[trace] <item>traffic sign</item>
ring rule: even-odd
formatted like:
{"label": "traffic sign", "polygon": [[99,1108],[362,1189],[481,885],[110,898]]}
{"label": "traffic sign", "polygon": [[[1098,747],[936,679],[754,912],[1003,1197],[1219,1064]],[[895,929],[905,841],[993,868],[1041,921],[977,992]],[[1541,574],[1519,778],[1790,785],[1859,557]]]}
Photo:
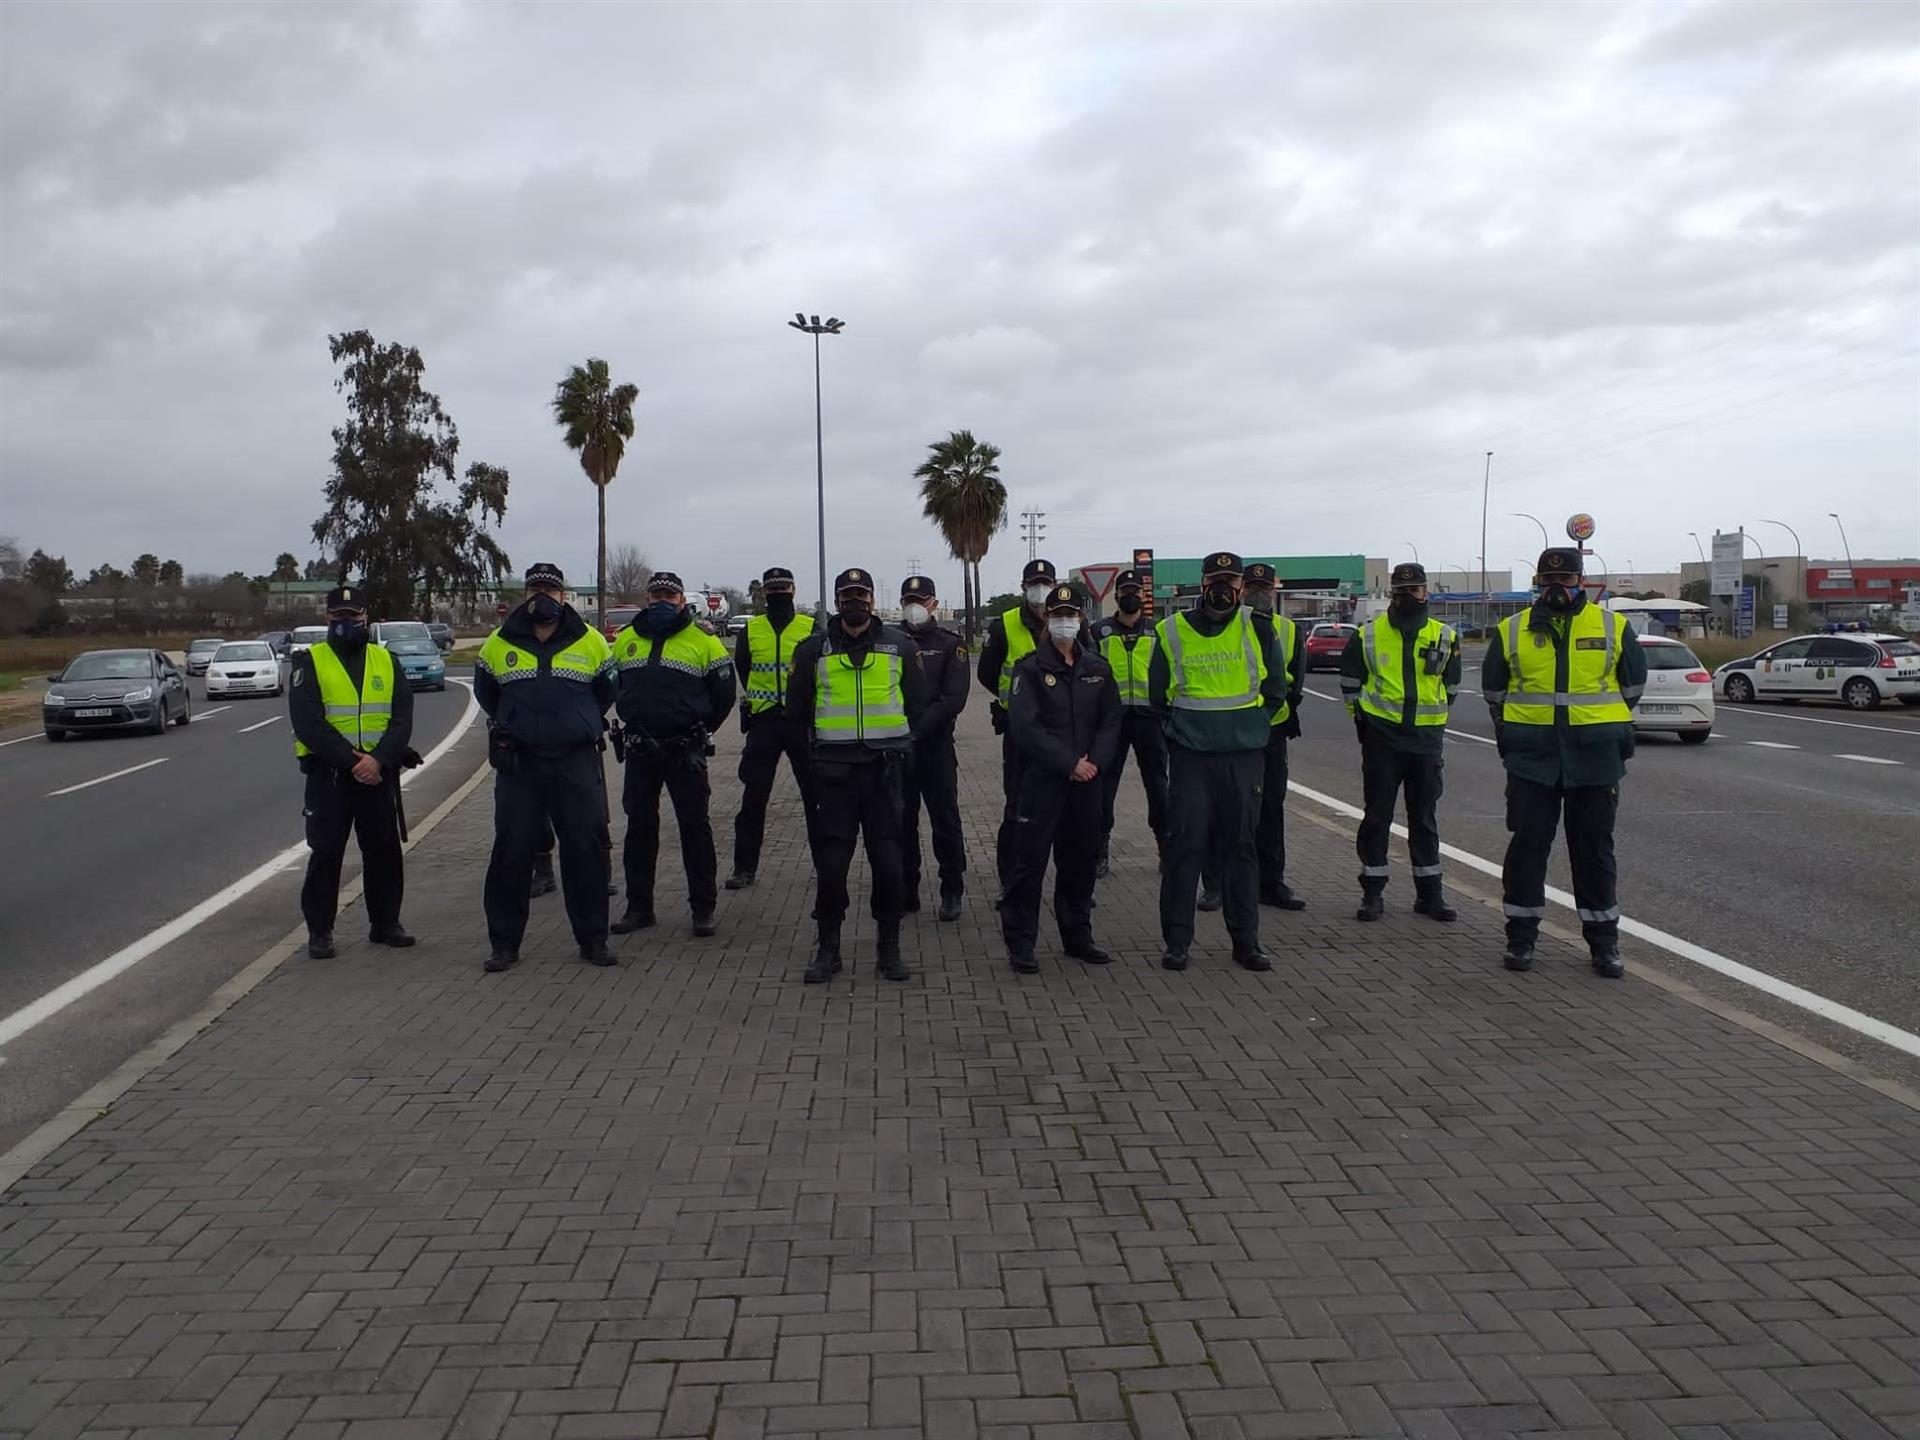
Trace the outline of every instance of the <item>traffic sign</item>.
{"label": "traffic sign", "polygon": [[709,613],[718,613],[723,603],[723,597],[717,593],[709,593],[706,598],[706,606]]}
{"label": "traffic sign", "polygon": [[1104,602],[1110,593],[1122,567],[1113,563],[1081,566],[1080,572],[1088,588],[1091,598],[1097,602]]}

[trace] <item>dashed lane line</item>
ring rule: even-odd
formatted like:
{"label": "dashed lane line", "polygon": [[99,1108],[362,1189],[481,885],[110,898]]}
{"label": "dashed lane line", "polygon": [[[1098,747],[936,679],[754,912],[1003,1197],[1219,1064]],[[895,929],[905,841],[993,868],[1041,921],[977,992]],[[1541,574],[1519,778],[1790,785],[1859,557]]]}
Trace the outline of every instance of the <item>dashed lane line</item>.
{"label": "dashed lane line", "polygon": [[172,757],[160,757],[48,793],[48,798],[55,798],[83,790],[166,763]]}

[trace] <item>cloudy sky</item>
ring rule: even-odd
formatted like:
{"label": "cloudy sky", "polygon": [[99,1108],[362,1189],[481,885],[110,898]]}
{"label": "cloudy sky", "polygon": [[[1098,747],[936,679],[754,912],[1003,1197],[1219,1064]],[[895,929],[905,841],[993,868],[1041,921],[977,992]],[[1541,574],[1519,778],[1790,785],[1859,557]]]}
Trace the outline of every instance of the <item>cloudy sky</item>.
{"label": "cloudy sky", "polygon": [[[637,438],[610,498],[610,534],[692,579],[739,583],[771,562],[814,580],[812,355],[784,321],[798,308],[848,320],[824,353],[830,568],[861,564],[892,582],[916,556],[957,596],[958,570],[921,518],[910,475],[931,439],[963,426],[1001,446],[1014,508],[1047,511],[1045,553],[1064,566],[1157,550],[1422,555],[1430,567],[1476,564],[1483,452],[1493,450],[1490,566],[1533,555],[1539,532],[1509,512],[1598,517],[1596,546],[1615,571],[1667,569],[1694,554],[1686,533],[1784,518],[1818,556],[1838,551],[1837,508],[1856,554],[1920,553],[1920,7],[1899,3],[1227,5],[187,5],[10,2],[0,16],[0,529],[87,567],[150,549],[200,570],[263,569],[282,548],[305,555],[338,417],[326,335],[358,326],[419,347],[472,459],[511,469],[510,554],[592,568],[593,496],[544,409],[569,364],[599,354],[641,388]],[[1009,583],[1025,550],[1011,531],[988,557],[989,584]]]}

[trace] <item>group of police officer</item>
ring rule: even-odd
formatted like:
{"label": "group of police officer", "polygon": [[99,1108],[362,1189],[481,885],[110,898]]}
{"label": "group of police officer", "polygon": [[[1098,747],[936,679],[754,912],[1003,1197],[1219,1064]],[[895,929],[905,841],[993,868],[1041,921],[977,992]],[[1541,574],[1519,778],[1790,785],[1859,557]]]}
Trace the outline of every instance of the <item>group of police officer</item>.
{"label": "group of police officer", "polygon": [[[762,856],[769,796],[784,755],[801,794],[816,883],[816,941],[803,980],[824,984],[843,969],[842,934],[855,847],[868,855],[877,973],[905,981],[901,918],[920,909],[919,809],[928,811],[942,922],[961,916],[966,873],[953,727],[967,700],[965,645],[941,624],[934,582],[914,575],[901,585],[902,623],[881,620],[868,571],[841,571],[826,623],[796,612],[792,572],[775,566],[762,576],[762,602],[732,652],[696,623],[677,575],[655,572],[644,608],[611,643],[570,607],[559,567],[539,563],[526,572],[526,597],[482,646],[474,675],[495,774],[495,839],[484,887],[492,973],[518,963],[544,836],[557,851],[566,911],[583,961],[615,965],[606,937],[653,927],[661,790],[677,818],[694,935],[715,934],[719,883],[709,808],[711,737],[740,702],[742,791],[728,891],[753,885]],[[1020,605],[992,619],[975,669],[1002,739],[1003,810],[996,838],[997,907],[1011,970],[1033,974],[1044,873],[1054,865],[1053,913],[1065,955],[1096,966],[1111,959],[1093,935],[1096,883],[1110,876],[1116,796],[1130,756],[1142,780],[1156,850],[1163,967],[1187,969],[1198,910],[1222,909],[1235,963],[1256,973],[1273,968],[1260,936],[1260,908],[1304,909],[1286,880],[1284,804],[1305,676],[1299,627],[1278,608],[1275,570],[1222,550],[1205,559],[1198,605],[1153,622],[1144,576],[1124,570],[1115,581],[1116,614],[1088,628],[1082,594],[1043,559],[1026,564]],[[1586,596],[1579,550],[1551,547],[1538,558],[1534,604],[1495,627],[1480,674],[1507,773],[1506,968],[1532,966],[1554,833],[1565,824],[1579,915],[1597,974],[1621,976],[1612,830],[1646,664],[1630,625]],[[314,958],[331,958],[340,865],[349,834],[359,833],[373,941],[402,947],[399,771],[410,759],[411,697],[383,648],[368,645],[364,600],[346,585],[328,596],[329,638],[295,660],[289,692],[312,852],[302,903]],[[1430,613],[1425,570],[1411,563],[1392,570],[1388,609],[1359,626],[1342,656],[1340,685],[1359,740],[1365,811],[1357,836],[1362,923],[1383,918],[1392,818],[1404,794],[1416,912],[1445,924],[1458,918],[1443,889],[1438,821],[1445,731],[1461,686],[1460,633]],[[626,911],[610,924],[609,804],[602,753],[609,744],[624,765]]]}

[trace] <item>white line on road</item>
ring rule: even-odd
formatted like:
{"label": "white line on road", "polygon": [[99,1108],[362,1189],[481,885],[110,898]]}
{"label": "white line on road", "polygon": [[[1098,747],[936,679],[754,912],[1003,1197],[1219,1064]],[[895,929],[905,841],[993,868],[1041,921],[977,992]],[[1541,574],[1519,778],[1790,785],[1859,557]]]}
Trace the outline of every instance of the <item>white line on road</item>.
{"label": "white line on road", "polygon": [[[99,962],[0,1021],[0,1047],[8,1044],[184,935],[294,864],[307,847],[304,842],[291,846],[201,903]],[[445,737],[424,757],[422,765],[402,775],[401,785],[408,786],[448,752],[469,727],[479,710],[468,683],[457,679],[453,683],[468,687],[468,703],[462,716]]]}
{"label": "white line on road", "polygon": [[[1672,955],[1711,970],[1909,1055],[1920,1057],[1920,1036],[1720,955],[1684,939],[1623,915],[1618,928]],[[1303,796],[1338,814],[1357,819],[1364,813],[1360,808],[1294,782],[1289,792]],[[1500,877],[1501,865],[1443,842],[1441,853],[1483,874]],[[1571,910],[1577,908],[1572,894],[1549,886],[1545,894],[1550,901]],[[1405,837],[1405,827],[1394,824],[1392,833]]]}
{"label": "white line on road", "polygon": [[1783,742],[1751,740],[1742,743],[1755,747],[1782,750],[1799,750],[1799,746]]}
{"label": "white line on road", "polygon": [[230,705],[224,705],[200,711],[194,718],[202,720],[227,711],[234,707]]}
{"label": "white line on road", "polygon": [[1449,728],[1446,733],[1448,738],[1465,741],[1469,741],[1490,746],[1497,746],[1498,741],[1460,730]]}
{"label": "white line on road", "polygon": [[91,780],[50,792],[47,798],[52,798],[77,792],[124,776],[142,771],[167,762],[170,757],[161,757],[141,764],[128,767]]}
{"label": "white line on road", "polygon": [[1761,709],[1750,706],[1736,706],[1728,702],[1723,702],[1716,707],[1716,716],[1734,716],[1785,720],[1865,730],[1878,734],[1899,736],[1910,739],[1920,738],[1920,728],[1911,728],[1901,725],[1872,725],[1855,722],[1838,721],[1811,716]]}
{"label": "white line on road", "polygon": [[43,733],[32,734],[5,741],[0,743],[0,749],[34,740],[40,740],[45,738]]}
{"label": "white line on road", "polygon": [[277,715],[240,729],[237,734],[246,734],[278,722],[281,717]]}
{"label": "white line on road", "polygon": [[1876,765],[1884,765],[1899,766],[1905,763],[1897,760],[1850,753],[1839,753],[1834,758]]}

